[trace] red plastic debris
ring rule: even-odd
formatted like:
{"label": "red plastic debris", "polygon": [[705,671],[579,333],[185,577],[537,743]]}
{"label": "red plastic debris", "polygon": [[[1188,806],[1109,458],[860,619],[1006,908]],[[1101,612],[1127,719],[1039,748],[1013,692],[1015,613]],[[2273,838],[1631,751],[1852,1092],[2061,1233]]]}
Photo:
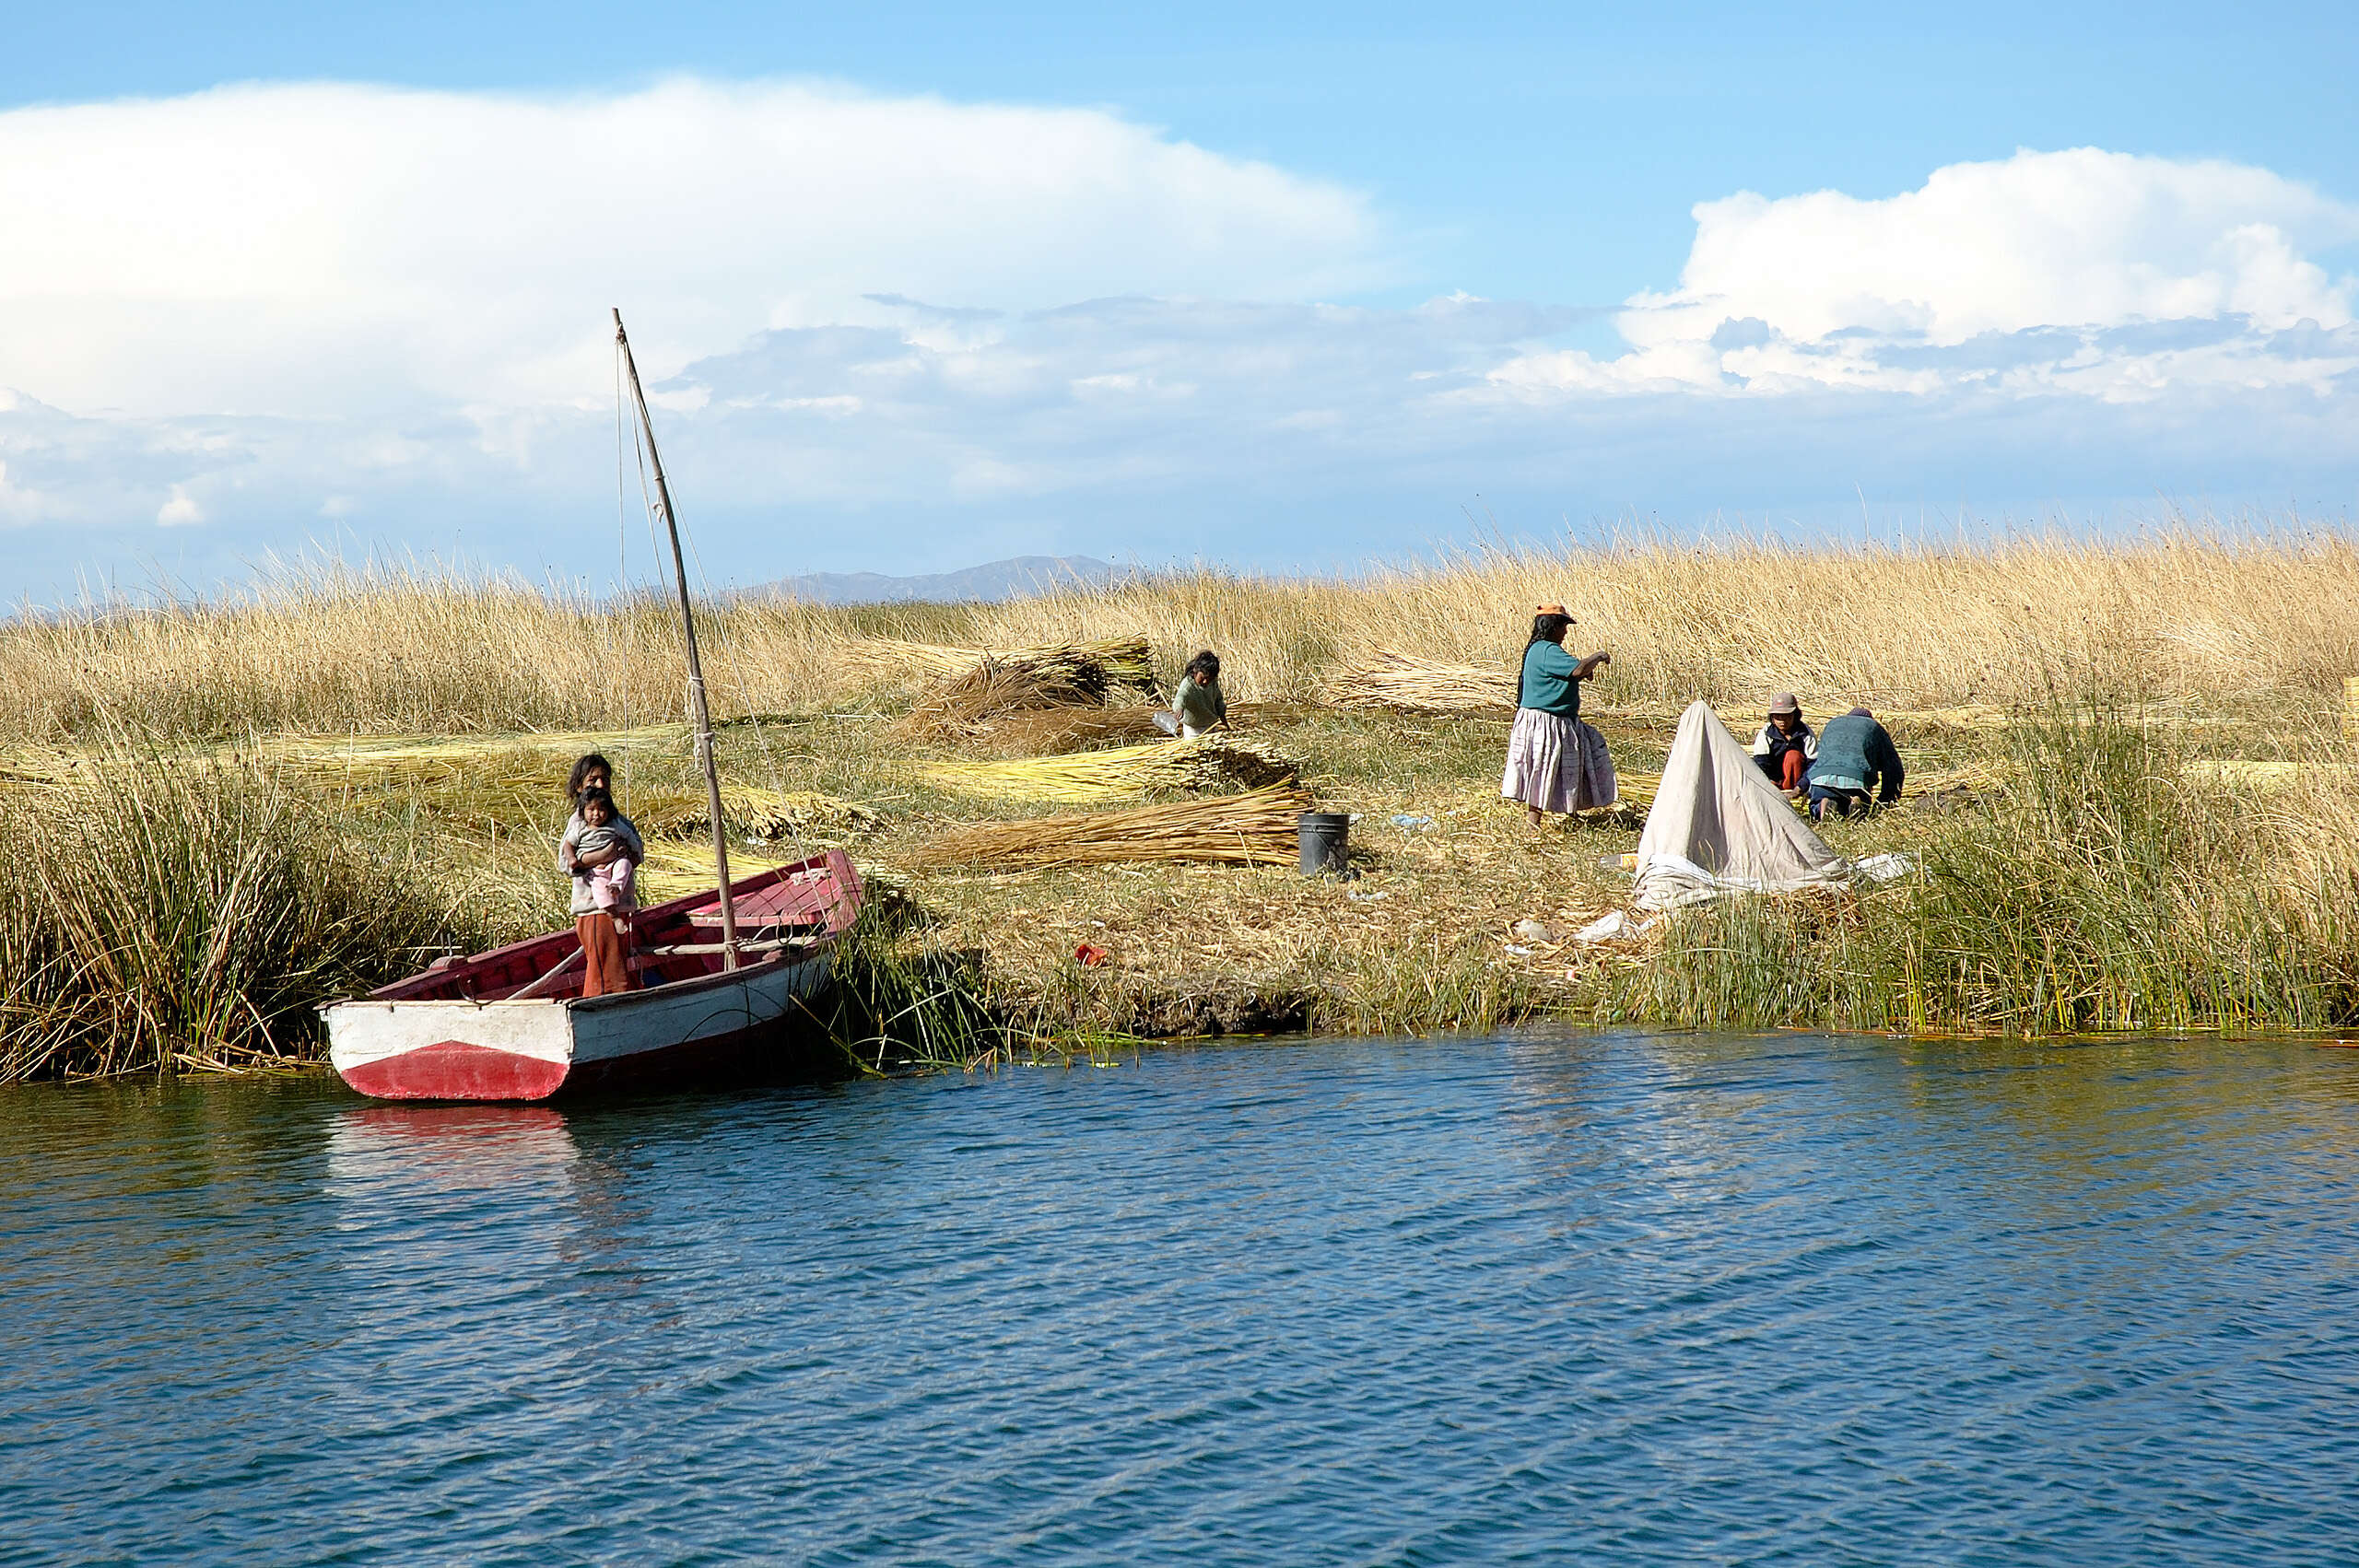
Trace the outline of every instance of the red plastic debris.
{"label": "red plastic debris", "polygon": [[1080,965],[1091,966],[1101,965],[1108,962],[1110,954],[1107,949],[1084,941],[1074,950],[1074,957]]}

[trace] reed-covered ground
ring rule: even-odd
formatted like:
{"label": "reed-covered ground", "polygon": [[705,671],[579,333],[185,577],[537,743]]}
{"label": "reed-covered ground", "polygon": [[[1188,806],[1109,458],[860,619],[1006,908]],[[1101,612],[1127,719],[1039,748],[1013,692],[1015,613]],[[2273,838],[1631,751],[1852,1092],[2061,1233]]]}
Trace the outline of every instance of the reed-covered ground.
{"label": "reed-covered ground", "polygon": [[[2359,829],[2341,721],[2343,678],[2359,671],[2359,547],[2337,535],[2222,539],[2184,534],[2121,544],[2051,538],[1899,551],[1649,544],[1482,557],[1338,584],[1193,573],[988,606],[713,605],[703,625],[722,748],[746,864],[843,842],[881,888],[891,919],[862,941],[844,1027],[876,1061],[1076,1047],[1114,1036],[1261,1028],[1438,1029],[1548,1015],[1677,1024],[2029,1033],[2100,1029],[2343,1027],[2359,1012]],[[23,857],[0,894],[0,1076],[261,1060],[311,1049],[308,1004],[420,961],[562,923],[565,888],[550,860],[566,765],[593,744],[616,756],[626,809],[668,825],[648,870],[654,892],[684,888],[710,869],[681,709],[678,629],[660,602],[615,605],[443,574],[335,569],[275,576],[215,602],[22,615],[0,631],[0,712],[17,741],[0,780]],[[1679,707],[1704,696],[1743,733],[1775,690],[1796,689],[1813,720],[1860,700],[1887,712],[1914,775],[1989,776],[1999,784],[1828,832],[1844,850],[1907,849],[1922,872],[1856,898],[1733,904],[1662,924],[1636,946],[1581,949],[1560,939],[1626,895],[1612,860],[1637,841],[1627,821],[1531,834],[1496,794],[1507,714],[1413,716],[1331,706],[1338,678],[1382,649],[1506,670],[1539,599],[1567,602],[1580,645],[1615,654],[1590,699],[1625,776],[1658,769]],[[1165,688],[1195,647],[1219,649],[1231,703],[1258,703],[1249,731],[1294,760],[1323,808],[1356,812],[1357,882],[1305,882],[1283,869],[1156,863],[1015,871],[926,864],[921,849],[953,827],[1070,808],[945,783],[944,760],[991,750],[918,734],[901,720],[932,677],[890,642],[992,648],[1144,635]]]}

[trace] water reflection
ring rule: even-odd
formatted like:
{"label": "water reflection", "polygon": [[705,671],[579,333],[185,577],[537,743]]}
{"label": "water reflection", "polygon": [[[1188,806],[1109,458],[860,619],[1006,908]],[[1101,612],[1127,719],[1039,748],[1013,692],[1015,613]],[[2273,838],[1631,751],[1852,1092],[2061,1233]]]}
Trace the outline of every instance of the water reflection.
{"label": "water reflection", "polygon": [[562,1111],[542,1106],[423,1106],[370,1104],[350,1106],[333,1117],[326,1149],[330,1188],[347,1202],[367,1204],[429,1191],[445,1192],[524,1185],[555,1199],[569,1194],[579,1155]]}

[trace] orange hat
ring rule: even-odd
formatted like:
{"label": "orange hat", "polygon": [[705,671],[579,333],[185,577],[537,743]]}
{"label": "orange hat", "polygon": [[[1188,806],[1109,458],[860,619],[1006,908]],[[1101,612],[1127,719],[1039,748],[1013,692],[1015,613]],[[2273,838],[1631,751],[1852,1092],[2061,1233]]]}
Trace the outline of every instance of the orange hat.
{"label": "orange hat", "polygon": [[1563,615],[1567,614],[1566,606],[1560,603],[1543,603],[1535,605],[1535,614],[1544,615],[1554,614]]}

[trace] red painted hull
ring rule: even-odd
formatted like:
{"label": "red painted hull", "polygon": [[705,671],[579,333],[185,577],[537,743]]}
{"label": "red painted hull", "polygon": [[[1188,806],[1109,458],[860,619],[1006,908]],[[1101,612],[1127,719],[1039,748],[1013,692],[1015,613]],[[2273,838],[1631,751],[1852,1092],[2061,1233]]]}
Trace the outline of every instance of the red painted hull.
{"label": "red painted hull", "polygon": [[346,1082],[356,1091],[377,1098],[465,1101],[535,1101],[547,1098],[563,1087],[571,1071],[569,1065],[460,1041],[446,1041],[386,1059],[339,1070]]}

